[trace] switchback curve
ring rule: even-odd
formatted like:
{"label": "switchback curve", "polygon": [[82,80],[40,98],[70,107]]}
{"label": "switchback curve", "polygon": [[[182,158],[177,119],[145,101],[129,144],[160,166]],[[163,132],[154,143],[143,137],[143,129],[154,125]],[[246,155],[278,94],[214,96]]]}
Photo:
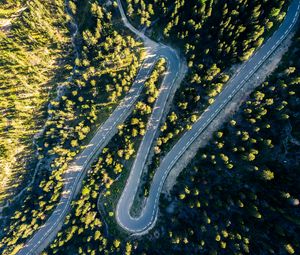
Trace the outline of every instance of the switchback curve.
{"label": "switchback curve", "polygon": [[[215,99],[214,103],[210,105],[200,117],[193,125],[191,130],[187,131],[172,148],[163,159],[159,167],[157,168],[150,187],[149,195],[146,200],[146,203],[142,210],[141,214],[137,217],[132,217],[130,212],[140,181],[141,174],[152,142],[146,134],[143,139],[125,187],[116,208],[116,220],[121,227],[134,234],[144,234],[153,226],[157,217],[159,200],[160,194],[164,183],[168,175],[179,159],[187,149],[201,134],[220,112],[232,99],[237,92],[246,84],[249,79],[261,66],[275,50],[291,31],[298,20],[300,4],[300,0],[294,0],[289,7],[287,14],[284,20],[277,31],[271,36],[263,46],[259,48],[256,52],[247,62],[243,63],[241,67],[233,77],[229,81],[224,89]],[[128,22],[124,13],[120,0],[118,0],[119,8],[125,24],[134,33],[137,31]],[[153,132],[148,128],[149,136],[154,137]],[[156,120],[155,113],[154,111],[150,119]],[[157,48],[162,49],[167,46],[158,45]],[[177,69],[173,67],[169,68],[169,72],[173,71]],[[143,40],[150,40],[141,35]],[[140,36],[140,31],[136,35]],[[156,103],[160,102],[158,98]]]}

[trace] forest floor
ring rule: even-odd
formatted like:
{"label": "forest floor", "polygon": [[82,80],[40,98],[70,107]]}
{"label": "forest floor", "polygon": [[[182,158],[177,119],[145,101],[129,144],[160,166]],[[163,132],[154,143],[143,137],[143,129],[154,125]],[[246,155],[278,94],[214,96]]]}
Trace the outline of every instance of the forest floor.
{"label": "forest floor", "polygon": [[9,32],[11,28],[12,21],[21,15],[21,13],[27,9],[28,7],[26,6],[16,10],[13,10],[13,13],[7,17],[9,15],[1,13],[0,14],[0,31],[3,31],[5,33]]}

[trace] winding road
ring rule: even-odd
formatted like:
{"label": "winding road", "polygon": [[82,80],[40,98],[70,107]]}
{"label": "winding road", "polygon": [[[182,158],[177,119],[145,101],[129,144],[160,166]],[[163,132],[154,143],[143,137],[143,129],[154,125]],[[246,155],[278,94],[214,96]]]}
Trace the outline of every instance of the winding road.
{"label": "winding road", "polygon": [[129,29],[143,40],[147,51],[146,57],[130,90],[120,104],[100,128],[96,132],[91,141],[69,166],[64,176],[64,187],[59,203],[52,214],[18,253],[20,255],[39,254],[54,239],[61,227],[65,218],[71,207],[71,202],[76,196],[80,190],[83,179],[92,162],[98,157],[102,150],[117,131],[117,126],[125,121],[142,91],[145,82],[159,58],[165,58],[167,63],[167,71],[164,77],[156,103],[148,124],[146,133],[143,138],[124,190],[117,205],[116,216],[118,224],[129,232],[141,234],[150,229],[154,224],[157,217],[159,198],[164,182],[168,174],[185,151],[243,86],[248,80],[272,53],[291,31],[297,21],[299,14],[300,0],[295,0],[291,3],[285,19],[277,31],[268,40],[240,69],[231,79],[223,90],[192,127],[192,129],[186,132],[165,157],[162,161],[154,176],[146,203],[139,217],[134,218],[129,214],[137,189],[147,156],[151,147],[172,91],[181,81],[185,71],[183,62],[172,48],[152,41],[129,24],[122,7],[120,0],[117,1],[124,23]]}
{"label": "winding road", "polygon": [[[116,217],[118,224],[128,231],[137,234],[141,234],[151,228],[154,224],[157,216],[160,194],[164,183],[169,173],[179,159],[187,149],[199,136],[212,121],[249,79],[260,67],[268,58],[286,37],[292,29],[296,23],[299,15],[300,1],[294,0],[290,6],[285,19],[279,28],[268,40],[248,61],[244,63],[236,74],[230,80],[224,89],[216,98],[213,104],[209,106],[197,121],[193,125],[191,130],[187,131],[173,147],[163,159],[154,176],[146,203],[139,217],[134,218],[129,214],[140,182],[140,177],[143,171],[144,166],[151,144],[154,133],[150,128],[143,139],[132,168],[124,190],[118,203],[116,211]],[[124,22],[130,29],[134,32],[126,19],[119,0],[119,4]],[[150,122],[155,122],[159,119],[155,112],[151,116]],[[169,70],[176,72],[177,70],[173,66],[169,66]],[[164,105],[159,103],[159,97],[157,101],[159,106],[164,107]]]}

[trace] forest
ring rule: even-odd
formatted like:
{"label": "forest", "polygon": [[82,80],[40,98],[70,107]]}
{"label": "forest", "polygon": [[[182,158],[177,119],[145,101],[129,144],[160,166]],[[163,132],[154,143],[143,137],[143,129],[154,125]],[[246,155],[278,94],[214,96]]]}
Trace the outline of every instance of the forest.
{"label": "forest", "polygon": [[149,246],[138,248],[136,254],[159,254],[164,253],[172,249],[172,254],[182,254],[183,251],[192,254],[202,253],[207,254],[299,254],[299,191],[297,184],[299,180],[299,131],[297,127],[299,123],[299,65],[299,30],[290,51],[285,55],[281,64],[271,76],[260,86],[256,89],[229,122],[214,134],[214,137],[207,146],[199,151],[196,157],[184,171],[172,192],[172,196],[177,198],[170,203],[166,199],[161,207],[162,213],[160,234],[158,239],[151,241]]}
{"label": "forest", "polygon": [[[140,190],[140,195],[147,194],[151,180],[160,161],[186,130],[190,129],[192,125],[206,108],[211,104],[242,61],[246,61],[252,54],[265,40],[283,19],[288,2],[280,1],[234,1],[230,2],[222,1],[195,1],[193,7],[194,13],[189,12],[191,3],[186,1],[176,1],[175,7],[168,1],[150,1],[154,9],[159,11],[168,10],[163,13],[157,13],[159,17],[163,17],[159,23],[153,15],[153,24],[150,28],[156,36],[167,43],[178,42],[176,45],[187,60],[189,69],[181,87],[177,90],[166,121],[161,127],[161,132],[155,144],[155,154],[151,161],[148,169],[143,178],[145,180],[143,186]],[[156,23],[164,27],[164,23],[173,24],[168,30],[172,31],[168,37],[163,31],[161,35],[157,35]],[[145,1],[130,1],[135,9],[147,10]],[[144,13],[138,11],[133,14],[132,20],[138,20],[139,13]],[[185,37],[179,36],[186,33]],[[202,24],[197,26],[192,24]],[[165,28],[160,30],[165,31]]]}
{"label": "forest", "polygon": [[[110,206],[103,202],[105,209],[101,208],[102,201],[107,201],[105,197],[114,196],[117,191],[113,182],[119,182],[123,177],[116,179],[119,173],[115,168],[119,161],[112,157],[112,150],[108,147],[94,166],[86,181],[80,197],[73,205],[73,209],[65,222],[65,226],[56,239],[43,254],[56,254],[68,250],[68,254],[178,254],[184,253],[191,254],[299,254],[299,190],[296,186],[299,181],[299,145],[300,135],[297,129],[299,122],[299,74],[300,62],[298,58],[300,37],[298,32],[290,51],[285,55],[281,64],[270,77],[253,92],[237,113],[215,133],[208,145],[199,150],[195,158],[181,174],[171,194],[171,198],[163,197],[160,208],[161,212],[157,226],[149,234],[142,238],[124,238],[119,229],[112,228],[110,222],[114,212],[109,210]],[[112,143],[112,147],[122,134],[120,132]],[[132,124],[133,115],[125,125]]]}
{"label": "forest", "polygon": [[[140,43],[136,41],[128,34],[121,34],[114,28],[114,24],[110,22],[112,18],[112,12],[99,6],[96,1],[83,13],[77,12],[74,3],[70,1],[70,19],[74,19],[82,35],[75,38],[76,44],[80,44],[78,56],[73,60],[75,68],[67,71],[72,74],[61,87],[61,95],[50,100],[47,109],[47,118],[42,133],[36,142],[40,163],[40,168],[34,182],[19,199],[20,207],[16,205],[5,208],[4,213],[10,218],[1,218],[5,227],[1,234],[0,250],[5,254],[16,254],[23,244],[46,219],[50,215],[59,199],[63,184],[62,176],[68,164],[80,150],[91,134],[111,112],[129,89],[138,69],[142,55],[140,48]],[[61,7],[65,8],[62,0]],[[79,5],[78,9],[83,10]],[[53,6],[49,4],[49,8]]]}
{"label": "forest", "polygon": [[[147,79],[143,90],[131,112],[88,171],[79,194],[72,202],[71,209],[55,239],[41,254],[184,254],[300,254],[299,239],[300,225],[299,198],[299,148],[300,144],[299,123],[299,39],[299,28],[291,47],[275,71],[247,99],[236,113],[213,136],[209,143],[198,151],[196,156],[179,176],[170,196],[161,196],[158,223],[148,234],[137,238],[131,236],[118,225],[115,219],[116,204],[124,187],[156,100],[166,69],[166,59],[160,59]],[[6,171],[0,171],[0,204],[10,200],[30,180],[34,180],[10,206],[4,208],[0,220],[0,254],[16,254],[48,218],[60,199],[63,186],[63,175],[71,161],[82,151],[102,123],[106,120],[129,90],[138,72],[145,55],[142,42],[123,26],[116,1],[88,1],[38,0],[22,1],[0,0],[0,107],[2,114],[0,121],[0,167]],[[249,59],[254,53],[279,26],[285,16],[290,1],[272,0],[235,0],[229,1],[199,0],[124,0],[125,11],[131,23],[154,40],[173,46],[187,63],[188,73],[177,90],[152,148],[135,203],[131,215],[138,214],[143,196],[147,197],[153,176],[163,157],[215,99],[241,64]]]}
{"label": "forest", "polygon": [[[31,177],[30,170],[37,160],[35,153],[36,148],[33,143],[34,137],[42,127],[46,120],[47,103],[50,99],[55,97],[55,91],[59,83],[66,79],[66,71],[71,69],[70,56],[73,49],[69,47],[70,37],[67,27],[67,17],[63,10],[63,1],[55,1],[55,4],[36,0],[24,7],[23,1],[4,1],[0,7],[0,99],[0,109],[1,113],[0,124],[0,205],[16,193],[26,180]],[[51,12],[55,13],[54,17]]]}
{"label": "forest", "polygon": [[[65,224],[64,231],[60,232],[52,245],[50,245],[51,253],[55,254],[60,252],[61,246],[72,244],[70,254],[88,252],[88,254],[96,254],[100,252],[120,252],[121,246],[119,247],[121,241],[117,238],[113,238],[113,235],[105,236],[105,223],[99,215],[100,203],[105,205],[105,212],[113,219],[116,200],[115,196],[119,193],[111,185],[120,178],[125,178],[121,174],[125,166],[132,165],[133,158],[136,153],[140,140],[144,133],[148,117],[152,111],[153,101],[151,98],[155,98],[157,94],[159,81],[161,76],[165,70],[164,65],[164,61],[162,58],[157,64],[153,72],[145,84],[145,91],[136,104],[132,114],[123,125],[118,127],[118,132],[113,138],[107,147],[103,149],[102,155],[99,159],[93,166],[85,183],[78,200],[74,202],[72,212],[67,218]],[[79,234],[85,240],[91,244],[87,247],[82,247],[83,242],[78,242],[77,235]],[[131,246],[130,242],[126,244],[127,250]],[[99,193],[103,194],[99,198]],[[118,152],[116,156],[114,152]]]}

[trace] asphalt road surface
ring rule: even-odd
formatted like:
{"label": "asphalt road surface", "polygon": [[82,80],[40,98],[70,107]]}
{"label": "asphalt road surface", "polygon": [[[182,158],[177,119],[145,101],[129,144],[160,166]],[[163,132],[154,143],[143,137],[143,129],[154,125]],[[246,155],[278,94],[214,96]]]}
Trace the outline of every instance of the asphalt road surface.
{"label": "asphalt road surface", "polygon": [[[212,105],[210,105],[193,126],[191,130],[187,131],[163,159],[154,176],[146,203],[139,217],[134,218],[130,214],[130,209],[132,205],[140,182],[140,178],[148,153],[150,144],[149,140],[152,139],[145,136],[139,149],[136,159],[132,168],[124,190],[118,203],[116,211],[116,217],[118,224],[128,231],[137,234],[141,234],[150,229],[153,225],[156,219],[158,210],[159,199],[162,188],[166,178],[173,167],[186,150],[195,140],[226,105],[243,86],[247,81],[268,58],[286,37],[292,29],[296,23],[299,15],[300,1],[294,0],[290,6],[284,21],[276,32],[268,40],[248,61],[243,64],[238,72],[231,79],[223,90],[217,97]],[[156,121],[157,116],[153,117]]]}
{"label": "asphalt road surface", "polygon": [[125,25],[138,36],[143,39],[147,50],[147,55],[129,92],[119,105],[102,126],[98,129],[90,142],[86,147],[75,159],[70,165],[64,176],[64,187],[60,201],[52,214],[18,253],[20,255],[38,254],[49,245],[60,229],[66,216],[70,209],[72,200],[80,190],[83,179],[92,162],[96,159],[117,130],[117,126],[125,121],[142,90],[145,82],[158,59],[162,57],[167,60],[167,70],[160,89],[160,93],[149,121],[147,130],[140,147],[133,167],[117,206],[116,215],[117,222],[125,229],[133,233],[142,233],[148,230],[154,223],[157,215],[159,198],[163,184],[169,172],[184,152],[231,99],[235,94],[272,53],[290,32],[298,19],[299,11],[299,0],[294,0],[291,5],[284,21],[280,27],[273,35],[255,54],[250,60],[245,63],[239,71],[230,81],[215,101],[202,115],[189,131],[185,133],[178,142],[165,157],[157,170],[151,185],[149,196],[140,216],[136,218],[131,217],[130,211],[140,180],[144,165],[166,105],[167,100],[173,87],[180,82],[182,62],[174,50],[167,46],[155,43],[129,24],[119,1],[118,0],[121,14]]}
{"label": "asphalt road surface", "polygon": [[[155,120],[153,124],[156,128],[149,128],[146,133],[147,137],[157,130],[158,122],[162,115],[163,108],[174,84],[182,82],[176,78],[181,67],[181,62],[179,57],[175,51],[169,47],[160,45],[143,36],[143,39],[146,47],[147,56],[144,61],[130,90],[118,106],[105,122],[99,128],[90,142],[85,148],[74,160],[70,165],[64,175],[64,186],[61,198],[56,208],[49,218],[18,253],[20,255],[39,254],[53,240],[60,229],[65,218],[70,209],[72,199],[74,199],[80,190],[83,178],[94,160],[98,157],[102,150],[107,144],[111,138],[117,131],[117,126],[123,123],[131,112],[134,105],[143,90],[145,82],[151,73],[156,63],[160,58],[165,58],[167,65],[167,71],[164,77],[159,96],[155,105],[152,117],[155,116]],[[132,30],[136,31],[132,26]]]}

